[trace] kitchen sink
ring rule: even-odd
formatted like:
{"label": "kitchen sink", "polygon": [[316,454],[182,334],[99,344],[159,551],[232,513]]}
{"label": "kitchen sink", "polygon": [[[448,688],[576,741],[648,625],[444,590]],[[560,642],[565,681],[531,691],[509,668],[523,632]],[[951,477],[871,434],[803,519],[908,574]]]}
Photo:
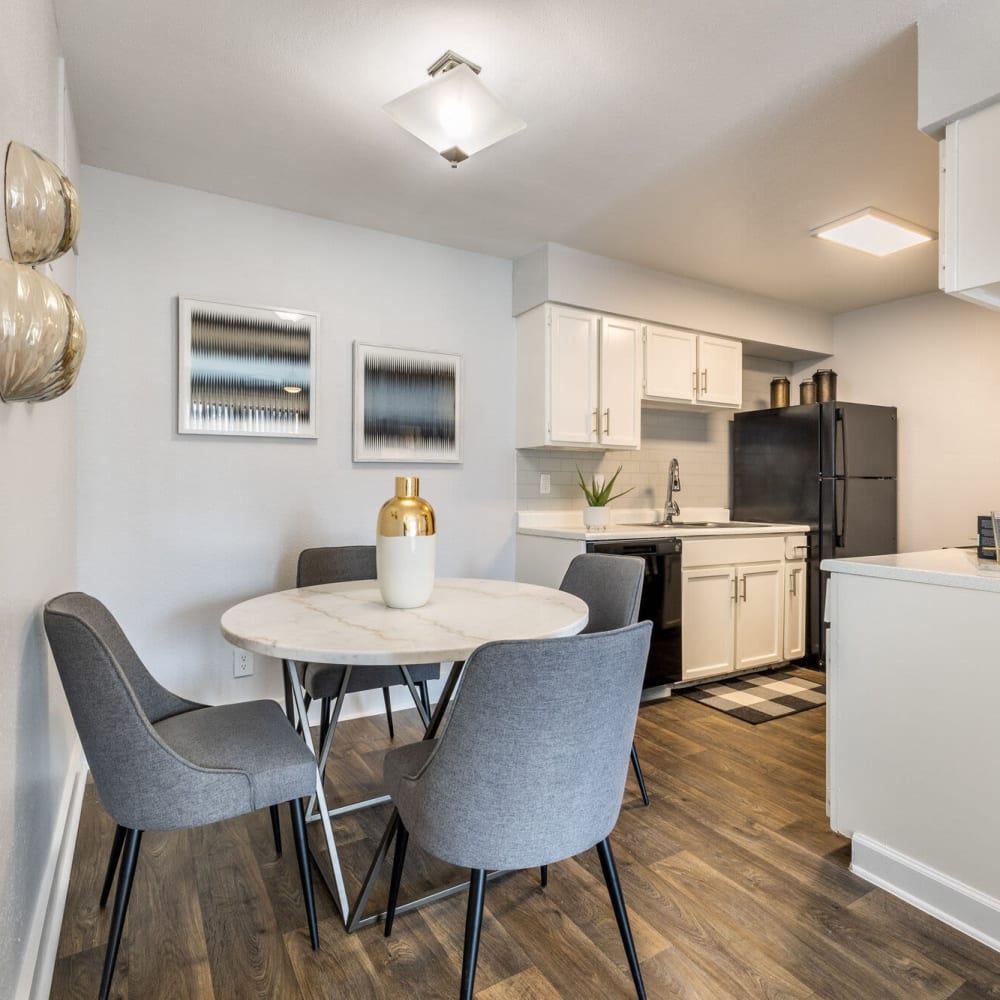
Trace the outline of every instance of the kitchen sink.
{"label": "kitchen sink", "polygon": [[718,528],[722,529],[756,527],[764,527],[763,523],[755,522],[730,521],[726,522],[708,521],[682,521],[676,520],[670,523],[657,520],[658,521],[634,522],[624,522],[619,526],[634,526],[668,528],[674,527],[683,528]]}

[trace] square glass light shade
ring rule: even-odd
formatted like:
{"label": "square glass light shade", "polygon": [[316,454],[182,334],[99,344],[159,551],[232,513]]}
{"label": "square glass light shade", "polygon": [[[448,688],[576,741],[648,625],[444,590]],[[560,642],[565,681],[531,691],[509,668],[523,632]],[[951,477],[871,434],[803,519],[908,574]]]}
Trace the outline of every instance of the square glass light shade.
{"label": "square glass light shade", "polygon": [[813,230],[811,234],[819,238],[876,256],[882,257],[936,238],[938,234],[874,208],[867,208],[859,212]]}
{"label": "square glass light shade", "polygon": [[394,121],[454,164],[499,141],[524,129],[527,123],[508,111],[467,65],[459,64],[455,68],[441,73],[420,86],[385,105],[384,109]]}
{"label": "square glass light shade", "polygon": [[78,373],[86,347],[86,331],[74,303],[53,281],[31,267],[0,259],[0,398],[4,401],[40,401],[57,398],[71,387]]}
{"label": "square glass light shade", "polygon": [[52,261],[66,253],[76,240],[80,221],[79,201],[74,186],[54,162],[29,147],[17,142],[10,142],[5,159],[4,201],[8,241],[13,259],[21,264],[40,264]]}

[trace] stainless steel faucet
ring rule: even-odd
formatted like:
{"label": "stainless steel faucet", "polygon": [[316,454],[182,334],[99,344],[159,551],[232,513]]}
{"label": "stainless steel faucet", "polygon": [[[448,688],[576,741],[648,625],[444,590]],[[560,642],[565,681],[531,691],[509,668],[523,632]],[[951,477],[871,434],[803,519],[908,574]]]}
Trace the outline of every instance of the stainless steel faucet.
{"label": "stainless steel faucet", "polygon": [[673,494],[682,490],[679,475],[679,464],[677,458],[672,458],[669,469],[667,492],[663,516],[663,524],[673,524],[673,518],[680,515],[679,506]]}

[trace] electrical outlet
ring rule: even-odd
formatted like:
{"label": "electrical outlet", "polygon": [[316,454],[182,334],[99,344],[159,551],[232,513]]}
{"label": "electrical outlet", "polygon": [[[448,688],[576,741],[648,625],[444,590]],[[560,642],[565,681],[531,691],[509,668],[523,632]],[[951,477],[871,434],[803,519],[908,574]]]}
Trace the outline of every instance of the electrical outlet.
{"label": "electrical outlet", "polygon": [[551,478],[549,474],[540,474],[540,483],[539,488],[540,494],[545,495],[550,494],[551,490]]}
{"label": "electrical outlet", "polygon": [[254,668],[253,655],[250,651],[238,648],[234,649],[233,673],[235,678],[250,676],[254,674]]}

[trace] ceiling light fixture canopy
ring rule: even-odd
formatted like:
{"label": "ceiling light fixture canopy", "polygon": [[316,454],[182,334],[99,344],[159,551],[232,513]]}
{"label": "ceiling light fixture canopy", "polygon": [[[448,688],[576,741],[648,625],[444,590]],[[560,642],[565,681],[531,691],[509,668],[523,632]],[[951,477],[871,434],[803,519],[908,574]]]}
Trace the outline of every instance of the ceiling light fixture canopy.
{"label": "ceiling light fixture canopy", "polygon": [[812,230],[810,235],[879,257],[883,257],[907,248],[936,239],[937,233],[872,207],[868,207],[860,211]]}
{"label": "ceiling light fixture canopy", "polygon": [[399,125],[436,151],[454,167],[474,154],[524,129],[527,123],[508,111],[479,78],[481,67],[449,50],[428,69],[430,80],[385,105],[384,110]]}

